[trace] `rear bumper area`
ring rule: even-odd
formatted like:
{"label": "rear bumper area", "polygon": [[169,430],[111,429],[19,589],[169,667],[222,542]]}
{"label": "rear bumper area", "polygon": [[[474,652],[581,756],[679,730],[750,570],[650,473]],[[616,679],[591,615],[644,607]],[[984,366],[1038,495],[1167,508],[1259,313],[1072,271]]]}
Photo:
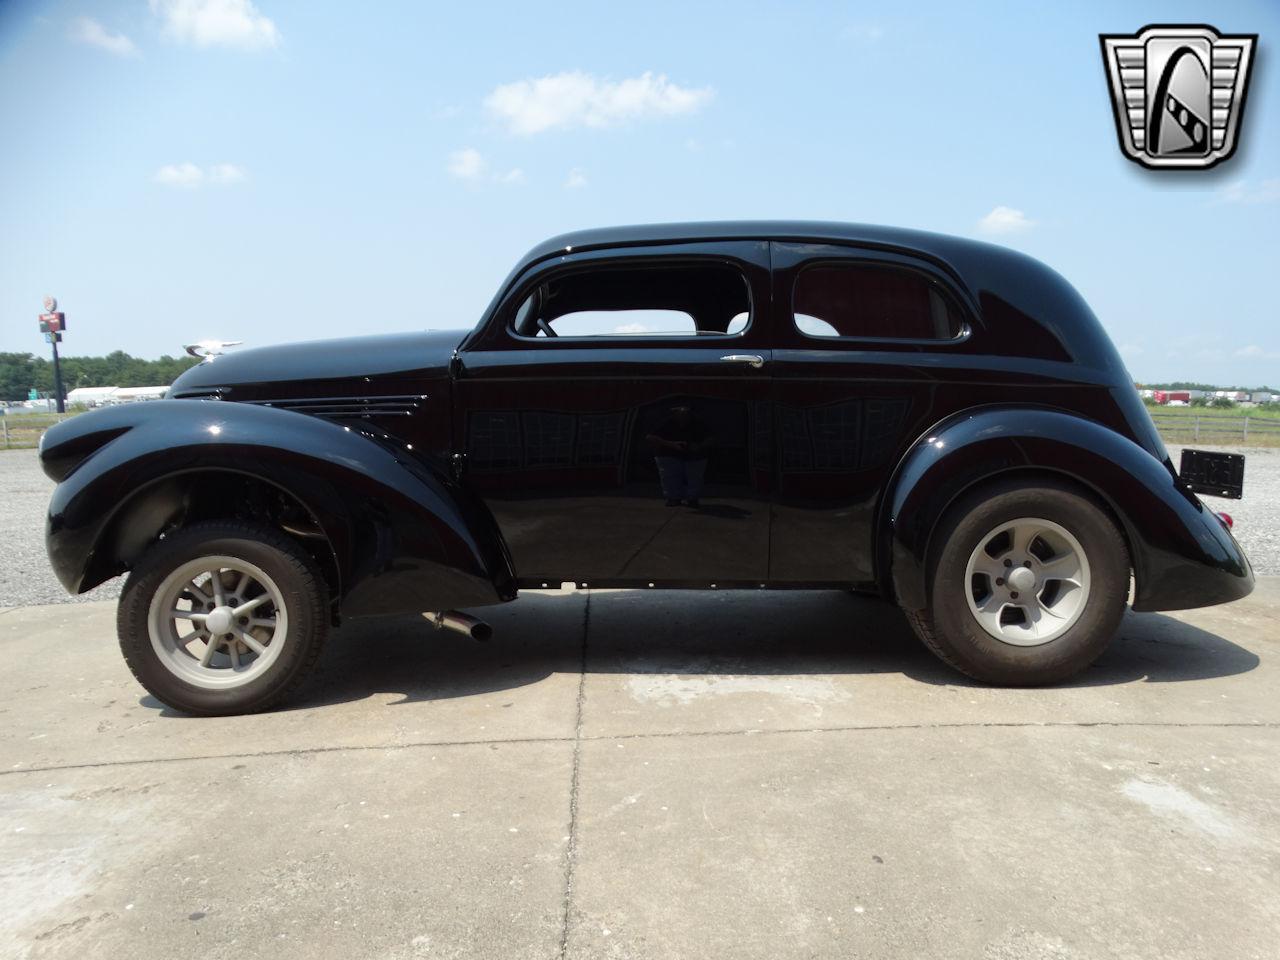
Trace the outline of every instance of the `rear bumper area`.
{"label": "rear bumper area", "polygon": [[1209,509],[1201,504],[1201,510],[1186,522],[1188,536],[1178,538],[1185,547],[1176,554],[1161,550],[1152,550],[1142,571],[1132,607],[1137,611],[1161,611],[1199,608],[1233,601],[1248,596],[1254,589],[1255,577],[1249,560],[1224,523]]}

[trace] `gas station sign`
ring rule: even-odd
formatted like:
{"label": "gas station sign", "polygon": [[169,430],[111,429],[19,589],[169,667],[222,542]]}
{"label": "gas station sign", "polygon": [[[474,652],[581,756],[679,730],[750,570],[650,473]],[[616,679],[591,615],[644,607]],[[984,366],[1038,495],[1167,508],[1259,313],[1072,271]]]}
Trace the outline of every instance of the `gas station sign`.
{"label": "gas station sign", "polygon": [[45,296],[42,301],[45,312],[39,315],[39,328],[47,343],[51,344],[54,369],[55,395],[58,413],[65,412],[63,388],[57,344],[62,341],[62,334],[66,327],[65,313],[57,310],[57,299],[51,296]]}

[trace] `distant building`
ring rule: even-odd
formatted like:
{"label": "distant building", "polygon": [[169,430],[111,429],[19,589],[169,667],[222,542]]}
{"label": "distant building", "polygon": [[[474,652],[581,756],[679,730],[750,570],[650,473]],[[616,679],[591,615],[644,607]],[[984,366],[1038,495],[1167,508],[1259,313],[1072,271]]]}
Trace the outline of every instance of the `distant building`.
{"label": "distant building", "polygon": [[169,386],[153,386],[131,387],[105,386],[103,387],[81,387],[71,390],[68,394],[66,400],[69,405],[80,405],[94,407],[160,399],[168,392]]}
{"label": "distant building", "polygon": [[111,399],[111,403],[124,403],[162,399],[168,391],[169,386],[146,386],[142,387],[119,387]]}
{"label": "distant building", "polygon": [[103,405],[109,401],[119,388],[115,386],[107,386],[103,387],[78,387],[72,390],[67,394],[66,401],[68,405],[80,405],[94,407]]}

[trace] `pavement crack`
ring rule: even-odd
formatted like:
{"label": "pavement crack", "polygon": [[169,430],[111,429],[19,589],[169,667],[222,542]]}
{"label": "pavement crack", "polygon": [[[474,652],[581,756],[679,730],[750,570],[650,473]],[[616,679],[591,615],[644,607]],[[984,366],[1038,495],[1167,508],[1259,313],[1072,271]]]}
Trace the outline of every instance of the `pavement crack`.
{"label": "pavement crack", "polygon": [[581,746],[583,741],[584,709],[591,594],[587,591],[583,618],[579,681],[576,700],[576,717],[571,772],[568,837],[565,856],[564,887],[559,957],[563,960],[567,957],[573,901],[573,885],[577,859]]}
{"label": "pavement crack", "polygon": [[218,760],[240,760],[339,753],[380,752],[420,749],[533,745],[572,743],[575,748],[571,784],[570,833],[572,851],[576,852],[578,773],[579,752],[581,743],[727,737],[762,737],[813,734],[864,733],[903,731],[944,731],[978,729],[1071,729],[1075,728],[1150,729],[1243,729],[1274,730],[1280,728],[1280,721],[1239,721],[1161,722],[1149,721],[959,722],[747,729],[654,732],[650,733],[582,735],[582,707],[585,697],[584,680],[580,680],[577,729],[574,736],[552,736],[367,744],[290,748],[249,752],[141,758],[22,767],[0,770],[0,777],[28,774]]}

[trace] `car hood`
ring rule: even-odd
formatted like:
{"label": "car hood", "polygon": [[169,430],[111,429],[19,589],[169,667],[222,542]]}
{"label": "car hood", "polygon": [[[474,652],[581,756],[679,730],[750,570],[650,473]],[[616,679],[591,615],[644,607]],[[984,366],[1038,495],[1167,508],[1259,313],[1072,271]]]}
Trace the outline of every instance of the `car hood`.
{"label": "car hood", "polygon": [[169,396],[179,398],[229,391],[253,399],[278,393],[291,394],[300,381],[330,383],[378,378],[387,381],[434,379],[447,376],[450,359],[467,330],[387,334],[296,343],[234,351],[208,359],[185,372],[174,381]]}

